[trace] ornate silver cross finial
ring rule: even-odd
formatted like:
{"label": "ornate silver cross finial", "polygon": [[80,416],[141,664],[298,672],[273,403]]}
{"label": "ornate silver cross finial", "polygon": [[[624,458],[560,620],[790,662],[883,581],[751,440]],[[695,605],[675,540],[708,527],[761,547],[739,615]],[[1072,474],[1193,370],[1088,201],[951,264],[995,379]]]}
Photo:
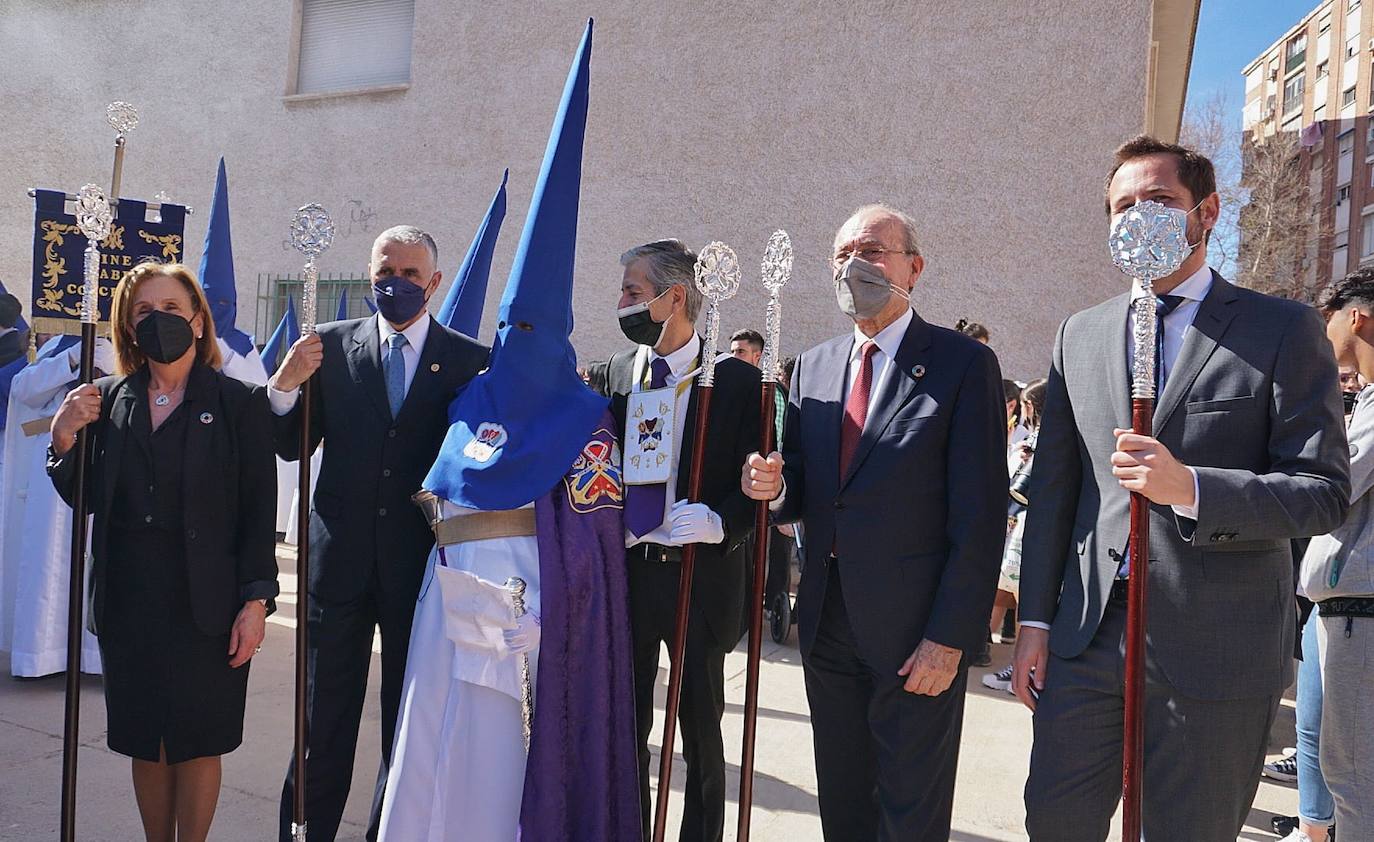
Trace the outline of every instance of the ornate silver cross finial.
{"label": "ornate silver cross finial", "polygon": [[99,244],[111,233],[112,213],[109,202],[100,187],[94,184],[87,184],[80,189],[75,205],[75,215],[78,228],[88,242],[84,253],[82,297],[80,307],[80,322],[94,324],[99,321],[99,300],[98,295],[99,273]]}
{"label": "ornate silver cross finial", "polygon": [[790,237],[785,230],[777,230],[770,237],[764,253],[761,270],[763,285],[769,294],[765,318],[765,344],[760,366],[765,380],[776,380],[780,375],[780,340],[781,310],[780,291],[790,279],[793,262],[793,251]]}
{"label": "ornate silver cross finial", "polygon": [[137,110],[132,104],[122,101],[115,101],[108,105],[106,111],[106,117],[108,124],[117,132],[117,142],[121,142],[123,138],[137,127],[139,120]]}
{"label": "ornate silver cross finial", "polygon": [[734,296],[739,288],[741,272],[737,256],[733,249],[721,242],[713,241],[700,251],[695,267],[695,285],[700,293],[707,299],[706,326],[701,361],[701,373],[697,382],[704,387],[713,386],[715,363],[719,339],[720,303]]}
{"label": "ornate silver cross finial", "polygon": [[319,272],[315,259],[331,246],[334,235],[334,226],[328,212],[319,203],[311,203],[299,208],[292,220],[290,228],[290,237],[292,246],[307,257],[302,280],[302,304],[300,318],[300,328],[303,335],[315,332],[317,317],[317,292]]}

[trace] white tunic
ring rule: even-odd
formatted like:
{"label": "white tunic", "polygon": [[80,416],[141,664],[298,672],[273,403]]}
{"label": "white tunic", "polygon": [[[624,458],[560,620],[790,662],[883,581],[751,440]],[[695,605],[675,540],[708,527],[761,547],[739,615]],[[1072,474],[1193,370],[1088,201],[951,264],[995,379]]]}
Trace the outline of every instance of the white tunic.
{"label": "white tunic", "polygon": [[[11,651],[11,673],[18,677],[38,677],[66,670],[68,587],[70,567],[71,509],[58,495],[46,473],[46,452],[52,436],[46,429],[31,437],[23,432],[24,423],[53,417],[75,378],[68,352],[53,355],[57,337],[40,349],[39,360],[17,373],[12,382],[4,442],[5,456],[0,477],[0,635],[0,648]],[[82,672],[100,673],[100,654],[94,636],[83,630]]]}
{"label": "white tunic", "polygon": [[[501,641],[501,630],[516,627],[513,613],[503,618],[472,609],[480,600],[478,591],[504,589],[507,578],[518,577],[526,581],[525,608],[537,616],[540,612],[537,538],[532,536],[471,542],[445,548],[443,564],[432,550],[412,629],[397,730],[386,788],[379,838],[384,842],[455,842],[462,840],[513,842],[517,837],[526,761],[519,690],[519,659],[491,641]],[[444,502],[446,517],[472,513]],[[532,681],[536,679],[537,648],[528,653]]]}

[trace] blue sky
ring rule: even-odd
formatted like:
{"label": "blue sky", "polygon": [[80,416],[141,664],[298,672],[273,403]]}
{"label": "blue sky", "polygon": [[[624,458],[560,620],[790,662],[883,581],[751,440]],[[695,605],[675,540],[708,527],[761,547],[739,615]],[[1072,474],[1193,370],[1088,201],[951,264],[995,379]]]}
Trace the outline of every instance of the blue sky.
{"label": "blue sky", "polygon": [[1319,5],[1319,0],[1202,0],[1188,89],[1188,103],[1203,102],[1217,91],[1224,91],[1230,96],[1236,131],[1241,128],[1240,118],[1244,97],[1243,68],[1305,15]]}

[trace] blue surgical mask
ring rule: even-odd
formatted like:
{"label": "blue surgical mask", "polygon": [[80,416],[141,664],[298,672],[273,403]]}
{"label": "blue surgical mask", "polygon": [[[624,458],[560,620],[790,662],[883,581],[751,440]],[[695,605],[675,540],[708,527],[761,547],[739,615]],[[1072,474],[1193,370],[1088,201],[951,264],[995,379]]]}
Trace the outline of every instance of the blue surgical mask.
{"label": "blue surgical mask", "polygon": [[394,325],[400,325],[409,322],[426,306],[426,290],[402,277],[390,275],[373,282],[372,288],[377,307],[382,317]]}

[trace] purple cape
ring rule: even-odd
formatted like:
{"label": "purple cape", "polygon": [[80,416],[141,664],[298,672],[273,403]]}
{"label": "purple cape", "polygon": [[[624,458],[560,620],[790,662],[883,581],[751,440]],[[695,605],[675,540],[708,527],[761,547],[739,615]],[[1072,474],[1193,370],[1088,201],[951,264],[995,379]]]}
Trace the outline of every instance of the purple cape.
{"label": "purple cape", "polygon": [[641,835],[629,613],[623,525],[623,490],[613,421],[608,413],[561,483],[535,502],[540,575],[541,635],[532,734],[521,807],[520,838],[529,842],[560,840],[595,842],[635,842]]}

